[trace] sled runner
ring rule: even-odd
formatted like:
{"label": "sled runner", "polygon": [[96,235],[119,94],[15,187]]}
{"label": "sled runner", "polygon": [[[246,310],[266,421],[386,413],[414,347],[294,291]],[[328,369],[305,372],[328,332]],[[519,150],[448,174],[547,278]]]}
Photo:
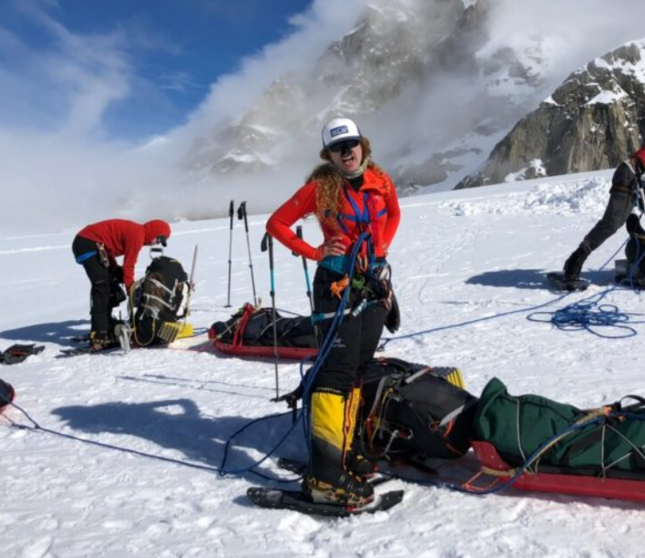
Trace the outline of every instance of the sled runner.
{"label": "sled runner", "polygon": [[[216,350],[222,353],[237,357],[246,358],[262,358],[273,359],[276,355],[273,347],[245,345],[235,345],[223,342],[212,338],[209,330],[209,338],[213,341],[213,345]],[[315,357],[317,353],[317,349],[288,347],[278,347],[277,352],[277,358],[287,360],[301,360]]]}
{"label": "sled runner", "polygon": [[[645,501],[645,480],[636,480],[589,476],[574,474],[550,473],[533,473],[524,472],[513,482],[512,487],[520,490],[594,497],[635,501]],[[486,488],[500,482],[509,482],[515,471],[511,466],[502,459],[493,445],[487,442],[473,441],[471,443],[476,456],[482,466],[482,472],[475,477],[489,476],[494,479]],[[477,490],[473,485],[475,478],[468,482],[469,489]]]}
{"label": "sled runner", "polygon": [[481,477],[491,476],[493,480],[485,489],[515,480],[512,485],[520,489],[641,501],[645,501],[645,458],[642,449],[645,444],[645,399],[635,395],[629,395],[614,403],[597,408],[585,410],[535,395],[511,396],[500,379],[492,378],[482,392],[473,423],[473,447],[483,469],[463,487],[478,492],[485,488],[473,484]]}
{"label": "sled runner", "polygon": [[570,292],[586,290],[589,286],[590,282],[584,279],[566,280],[563,274],[558,272],[549,272],[546,276],[549,284],[552,289],[558,291],[566,291]]}
{"label": "sled runner", "polygon": [[[238,357],[275,358],[276,350],[273,345],[273,318],[270,310],[255,307],[247,303],[226,322],[215,322],[209,330],[208,335],[215,349],[223,353]],[[315,356],[317,352],[314,328],[309,317],[299,316],[286,318],[276,313],[277,342],[277,358],[284,359],[301,360]]]}

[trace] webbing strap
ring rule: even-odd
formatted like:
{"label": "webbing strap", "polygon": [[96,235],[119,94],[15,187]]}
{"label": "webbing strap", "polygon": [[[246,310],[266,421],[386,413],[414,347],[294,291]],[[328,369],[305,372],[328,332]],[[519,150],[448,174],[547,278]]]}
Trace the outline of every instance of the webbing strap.
{"label": "webbing strap", "polygon": [[[312,324],[316,325],[315,324],[325,320],[330,319],[336,316],[336,312],[330,312],[328,313],[312,313],[311,318]],[[345,309],[342,314],[344,316],[349,315],[352,311],[352,309]]]}
{"label": "webbing strap", "polygon": [[95,249],[94,251],[87,252],[79,256],[74,260],[79,264],[81,264],[87,260],[94,256],[98,253]]}

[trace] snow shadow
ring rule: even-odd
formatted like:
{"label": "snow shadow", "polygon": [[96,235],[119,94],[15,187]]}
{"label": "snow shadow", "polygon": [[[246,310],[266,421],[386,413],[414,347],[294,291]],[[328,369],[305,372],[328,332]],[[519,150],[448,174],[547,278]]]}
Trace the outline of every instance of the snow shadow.
{"label": "snow shadow", "polygon": [[26,341],[56,343],[62,346],[74,346],[77,344],[71,339],[88,333],[88,328],[84,327],[80,330],[78,326],[89,326],[90,320],[71,320],[60,322],[56,322],[37,324],[0,332],[0,339],[5,339],[15,341]]}
{"label": "snow shadow", "polygon": [[589,280],[592,284],[604,286],[611,286],[616,284],[615,281],[616,273],[614,269],[609,269],[605,270],[596,270],[582,273],[582,277]]}
{"label": "snow shadow", "polygon": [[[220,469],[226,445],[230,438],[254,420],[246,417],[211,417],[203,415],[194,401],[186,398],[139,403],[112,402],[95,405],[59,407],[51,412],[64,420],[71,429],[93,434],[104,433],[133,436],[147,440],[162,448],[181,452],[189,462],[203,464],[211,468]],[[267,417],[251,425],[232,440],[229,447],[226,465],[226,471],[245,470],[273,449],[292,426],[291,414]],[[303,460],[307,459],[307,454],[301,421],[273,455]],[[271,458],[254,470],[271,477],[292,478],[296,475],[271,470],[266,466],[275,460]],[[245,472],[240,475],[257,483],[258,476]],[[171,454],[159,452],[160,459],[179,459]],[[120,451],[128,451],[125,443],[113,444]],[[157,457],[155,450],[145,451],[152,457]],[[141,447],[131,452],[141,454]],[[251,455],[244,450],[252,450]]]}
{"label": "snow shadow", "polygon": [[548,284],[546,278],[546,272],[541,269],[516,269],[512,270],[502,270],[488,271],[470,278],[465,283],[469,284],[496,287],[508,287],[522,289],[548,289]]}

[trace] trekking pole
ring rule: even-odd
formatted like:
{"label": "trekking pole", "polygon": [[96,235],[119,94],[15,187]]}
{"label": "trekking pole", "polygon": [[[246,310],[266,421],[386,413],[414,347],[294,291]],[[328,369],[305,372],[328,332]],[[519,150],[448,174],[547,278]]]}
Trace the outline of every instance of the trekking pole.
{"label": "trekking pole", "polygon": [[190,275],[189,280],[189,288],[187,296],[186,306],[184,320],[184,326],[186,325],[188,316],[190,311],[191,295],[194,289],[194,281],[196,264],[198,253],[198,244],[196,244],[194,251]]}
{"label": "trekking pole", "polygon": [[234,200],[231,200],[229,208],[230,228],[229,252],[228,265],[228,294],[227,303],[225,308],[230,308],[231,306],[230,300],[231,294],[231,280],[232,258],[232,240],[233,232],[234,210]]}
{"label": "trekking pole", "polygon": [[277,399],[279,395],[278,348],[277,343],[277,316],[275,300],[275,279],[274,266],[273,243],[273,238],[267,233],[265,233],[261,245],[261,251],[264,252],[268,250],[269,256],[271,287],[270,294],[272,302],[273,337],[273,343],[275,362],[276,397]]}
{"label": "trekking pole", "polygon": [[[305,257],[301,256],[305,277],[307,291],[306,292],[310,305],[311,312],[313,316],[314,310],[314,305],[311,286],[310,278],[309,274],[307,261]],[[303,233],[302,226],[296,226],[296,233],[299,239],[303,240]],[[296,256],[298,255],[294,252],[291,252]]]}
{"label": "trekking pole", "polygon": [[239,220],[244,220],[245,230],[246,234],[247,246],[249,258],[249,265],[251,276],[254,304],[257,307],[258,302],[257,301],[256,290],[255,285],[250,243],[248,223],[246,207],[246,201],[243,201],[240,205],[238,209],[237,215]]}

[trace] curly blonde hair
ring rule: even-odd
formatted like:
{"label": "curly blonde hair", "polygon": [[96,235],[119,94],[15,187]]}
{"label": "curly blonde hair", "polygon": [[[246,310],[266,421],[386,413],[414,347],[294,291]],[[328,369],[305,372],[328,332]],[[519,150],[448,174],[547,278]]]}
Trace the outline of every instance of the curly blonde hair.
{"label": "curly blonde hair", "polygon": [[[306,180],[307,183],[314,181],[317,183],[316,194],[316,202],[317,208],[316,215],[321,222],[327,219],[338,212],[342,205],[340,196],[341,188],[346,179],[335,165],[331,161],[331,156],[329,150],[325,148],[321,150],[320,157],[327,162],[319,165],[312,171]],[[363,157],[362,163],[371,156],[371,145],[368,138],[362,137],[360,141]],[[374,170],[381,175],[385,174],[383,170],[376,164],[372,161],[368,159],[367,168]]]}

